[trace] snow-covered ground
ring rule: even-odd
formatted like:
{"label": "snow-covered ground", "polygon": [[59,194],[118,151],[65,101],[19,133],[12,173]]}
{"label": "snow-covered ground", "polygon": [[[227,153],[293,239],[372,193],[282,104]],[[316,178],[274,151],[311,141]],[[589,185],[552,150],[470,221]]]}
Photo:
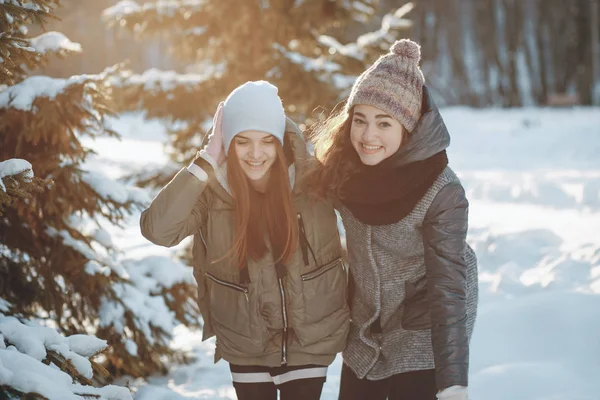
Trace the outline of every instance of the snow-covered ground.
{"label": "snow-covered ground", "polygon": [[[450,162],[463,181],[471,203],[469,241],[477,252],[480,264],[480,308],[471,350],[470,396],[476,400],[600,400],[600,230],[600,108],[564,109],[474,110],[460,107],[441,110],[453,138],[449,152]],[[189,365],[174,365],[168,376],[150,378],[147,382],[120,380],[136,390],[135,400],[235,399],[226,362],[212,363],[214,342],[201,343],[199,332],[192,332],[180,326],[172,345],[197,356],[197,362]],[[166,140],[164,128],[158,123],[143,122],[138,115],[128,115],[115,122],[114,128],[123,135],[123,140],[104,139],[87,143],[100,153],[89,165],[116,179],[134,170],[154,168],[168,162],[161,144]],[[144,257],[150,254],[173,255],[176,250],[166,250],[146,242],[139,233],[138,215],[133,215],[125,230],[110,232],[115,243],[131,257]],[[337,399],[341,361],[339,357],[330,368],[322,399]]]}

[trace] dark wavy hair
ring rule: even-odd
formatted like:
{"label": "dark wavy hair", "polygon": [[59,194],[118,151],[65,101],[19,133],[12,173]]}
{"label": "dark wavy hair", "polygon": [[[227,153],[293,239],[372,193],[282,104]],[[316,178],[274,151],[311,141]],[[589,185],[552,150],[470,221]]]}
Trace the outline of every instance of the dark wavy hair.
{"label": "dark wavy hair", "polygon": [[358,167],[356,154],[350,139],[350,131],[353,115],[353,107],[346,111],[345,106],[346,100],[337,105],[325,121],[314,124],[310,129],[308,133],[309,138],[314,146],[314,154],[317,162],[313,164],[306,174],[305,179],[307,192],[313,197],[319,199],[330,197],[339,198],[339,191],[341,186]]}

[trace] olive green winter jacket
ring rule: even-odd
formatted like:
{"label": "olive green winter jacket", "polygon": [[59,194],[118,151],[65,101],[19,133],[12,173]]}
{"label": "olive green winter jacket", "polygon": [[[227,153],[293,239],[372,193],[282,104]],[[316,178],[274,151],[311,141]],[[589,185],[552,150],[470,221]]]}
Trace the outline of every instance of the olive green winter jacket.
{"label": "olive green winter jacket", "polygon": [[344,349],[349,328],[349,310],[347,304],[347,273],[341,258],[342,253],[335,213],[331,202],[309,200],[302,189],[301,174],[311,160],[307,153],[305,143],[295,124],[288,120],[286,138],[290,145],[294,160],[290,167],[290,176],[299,229],[299,241],[296,251],[286,265],[277,268],[269,251],[261,260],[248,259],[248,279],[241,276],[240,268],[228,258],[219,261],[232,247],[235,235],[235,204],[226,181],[226,163],[216,169],[207,168],[208,178],[199,179],[185,167],[164,187],[141,216],[141,231],[145,238],[158,245],[172,247],[193,234],[194,273],[198,286],[198,300],[204,321],[203,340],[216,335],[215,362],[222,358],[233,364],[269,366],[318,364],[327,366]]}

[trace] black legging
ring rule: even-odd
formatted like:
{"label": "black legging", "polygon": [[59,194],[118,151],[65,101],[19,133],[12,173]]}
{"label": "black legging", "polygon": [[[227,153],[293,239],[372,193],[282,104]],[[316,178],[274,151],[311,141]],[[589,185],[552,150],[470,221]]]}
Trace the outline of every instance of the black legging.
{"label": "black legging", "polygon": [[[283,367],[243,366],[230,364],[230,369],[232,373],[233,383],[237,396],[238,400],[277,400],[277,389],[280,393],[280,400],[319,400],[326,377],[327,366],[310,365]],[[262,377],[256,377],[248,378],[248,376],[257,373],[262,374]],[[300,374],[305,373],[304,377],[292,376],[295,372]],[[287,379],[280,379],[287,375]],[[242,382],[253,382],[251,383],[240,383]],[[311,374],[313,377],[306,376]]]}
{"label": "black legging", "polygon": [[344,364],[342,368],[340,385],[339,400],[436,400],[436,393],[437,393],[434,370],[427,370],[410,372],[394,375],[386,379],[374,381],[363,379],[359,379],[351,369]]}

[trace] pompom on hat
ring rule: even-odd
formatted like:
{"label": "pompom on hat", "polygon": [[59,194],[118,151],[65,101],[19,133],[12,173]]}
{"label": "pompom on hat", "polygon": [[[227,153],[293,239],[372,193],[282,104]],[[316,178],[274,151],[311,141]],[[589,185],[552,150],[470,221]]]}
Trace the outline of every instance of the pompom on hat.
{"label": "pompom on hat", "polygon": [[352,88],[346,107],[347,112],[355,105],[361,104],[375,107],[387,113],[398,121],[410,132],[414,130],[421,116],[421,106],[423,93],[424,77],[419,66],[421,56],[420,45],[408,39],[402,39],[394,43],[387,54],[383,55],[369,68],[359,76]]}

